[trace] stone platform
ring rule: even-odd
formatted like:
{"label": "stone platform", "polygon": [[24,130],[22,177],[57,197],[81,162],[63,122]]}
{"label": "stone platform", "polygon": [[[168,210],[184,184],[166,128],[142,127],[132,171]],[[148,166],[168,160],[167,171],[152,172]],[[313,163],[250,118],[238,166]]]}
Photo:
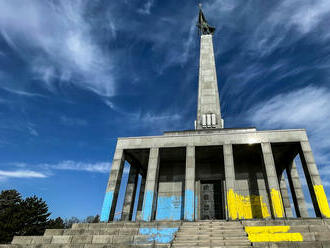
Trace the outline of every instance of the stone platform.
{"label": "stone platform", "polygon": [[179,221],[173,222],[120,222],[100,223],[90,224],[86,223],[80,224],[74,224],[71,229],[47,229],[43,236],[15,236],[11,244],[7,245],[1,245],[0,248],[21,248],[25,247],[32,248],[99,248],[130,247],[164,247],[183,248],[187,247],[240,248],[254,247],[265,248],[299,248],[330,248],[330,219],[311,219],[260,220],[226,221],[220,221],[216,220],[193,222],[183,222]]}

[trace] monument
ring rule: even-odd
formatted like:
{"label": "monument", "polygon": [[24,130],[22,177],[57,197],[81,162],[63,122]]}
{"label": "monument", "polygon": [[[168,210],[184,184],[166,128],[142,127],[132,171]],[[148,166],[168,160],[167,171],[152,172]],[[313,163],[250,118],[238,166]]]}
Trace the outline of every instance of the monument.
{"label": "monument", "polygon": [[[314,159],[305,129],[258,131],[254,128],[241,128],[237,129],[225,128],[221,113],[212,38],[215,28],[209,25],[201,9],[199,10],[198,26],[200,34],[200,55],[197,117],[195,123],[195,130],[171,132],[166,132],[161,136],[118,138],[117,145],[102,210],[101,221],[113,221],[118,195],[125,160],[130,163],[129,181],[127,186],[121,220],[132,220],[134,204],[138,204],[137,211],[137,218],[144,221],[165,220],[182,220],[191,221],[211,219],[223,219],[228,220],[266,218],[278,218],[293,217],[289,199],[287,186],[284,179],[284,171],[286,171],[297,217],[308,217],[308,213],[301,184],[294,161],[296,155],[300,157],[316,217],[330,218],[330,211],[328,203]],[[134,202],[136,191],[138,173],[142,177],[138,202]]]}
{"label": "monument", "polygon": [[[36,248],[88,247],[92,248],[131,247],[233,247],[237,248],[254,247],[312,247],[325,248],[330,246],[330,210],[305,129],[278,130],[258,131],[254,128],[225,128],[221,113],[212,37],[216,28],[209,25],[200,7],[197,27],[200,33],[200,51],[197,117],[194,130],[165,132],[159,136],[118,138],[101,214],[101,223],[89,223],[74,224],[71,229],[46,229],[44,236],[15,236],[11,244],[1,248],[25,247]],[[298,155],[300,158],[316,217],[309,217],[301,181],[294,160]],[[116,210],[125,161],[129,163],[130,167],[125,193],[123,206]],[[294,207],[293,212],[290,204],[289,189],[291,193]],[[284,177],[284,171],[287,175],[288,186]]]}

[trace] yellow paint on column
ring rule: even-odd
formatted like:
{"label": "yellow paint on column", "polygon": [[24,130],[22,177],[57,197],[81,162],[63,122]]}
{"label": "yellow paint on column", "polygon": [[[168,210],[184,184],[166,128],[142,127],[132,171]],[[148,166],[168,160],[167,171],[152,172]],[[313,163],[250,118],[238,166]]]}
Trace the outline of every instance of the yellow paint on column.
{"label": "yellow paint on column", "polygon": [[303,241],[303,237],[301,233],[288,233],[289,229],[290,231],[290,226],[249,226],[245,227],[245,229],[246,233],[247,232],[249,240],[252,242],[279,242],[283,241],[290,242],[299,242]]}
{"label": "yellow paint on column", "polygon": [[229,191],[227,191],[227,204],[229,215],[229,217],[233,220],[237,219],[237,218],[241,219],[264,218],[270,217],[270,216],[266,203],[263,202],[262,196],[253,195],[249,196],[243,196],[235,193],[233,189],[229,189]]}
{"label": "yellow paint on column", "polygon": [[235,194],[232,188],[227,191],[227,201],[228,211],[230,219],[235,220],[237,219],[237,214],[236,203],[236,199]]}
{"label": "yellow paint on column", "polygon": [[314,185],[314,189],[316,196],[319,208],[320,208],[321,214],[328,218],[330,218],[330,211],[328,201],[324,190],[323,185]]}
{"label": "yellow paint on column", "polygon": [[274,189],[271,189],[271,198],[273,207],[274,217],[281,218],[285,217],[284,216],[284,212],[282,200],[281,195],[279,191]]}

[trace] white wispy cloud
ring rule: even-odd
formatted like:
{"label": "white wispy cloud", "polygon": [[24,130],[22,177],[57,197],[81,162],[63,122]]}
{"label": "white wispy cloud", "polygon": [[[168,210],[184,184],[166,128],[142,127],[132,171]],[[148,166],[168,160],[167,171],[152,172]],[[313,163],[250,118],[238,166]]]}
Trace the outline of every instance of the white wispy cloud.
{"label": "white wispy cloud", "polygon": [[151,13],[151,9],[154,3],[154,0],[148,0],[144,3],[143,7],[138,9],[137,12],[144,15],[150,15]]}
{"label": "white wispy cloud", "polygon": [[22,96],[29,97],[43,97],[45,96],[35,93],[33,93],[17,89],[7,88],[8,87],[3,87],[2,89],[10,93]]}
{"label": "white wispy cloud", "polygon": [[15,0],[5,0],[0,2],[0,33],[10,46],[25,60],[30,64],[31,71],[34,73],[36,78],[44,81],[44,86],[53,92],[56,88],[53,84],[54,79],[75,84],[80,87],[91,90],[100,95],[113,95],[114,80],[111,69],[112,65],[109,54],[99,45],[92,33],[90,23],[86,20],[85,15],[88,8],[88,2],[83,0],[59,1],[34,1],[30,2]]}
{"label": "white wispy cloud", "polygon": [[176,110],[157,113],[151,112],[143,112],[140,110],[133,112],[128,112],[122,109],[108,101],[105,101],[105,104],[115,111],[119,113],[125,117],[126,125],[122,127],[122,131],[126,128],[130,129],[133,124],[136,129],[146,129],[151,133],[160,132],[184,128],[188,129],[192,124],[183,121],[184,115],[185,112],[181,110],[177,112]]}
{"label": "white wispy cloud", "polygon": [[29,170],[18,170],[12,171],[0,170],[0,177],[5,178],[45,178],[49,176],[41,172]]}
{"label": "white wispy cloud", "polygon": [[[16,170],[0,170],[0,181],[5,181],[11,178],[13,179],[18,178],[45,178],[54,175],[56,171],[77,171],[95,173],[110,173],[111,163],[109,162],[99,162],[91,163],[67,160],[56,163],[46,163],[32,164],[24,162],[20,162],[4,163],[0,164],[2,166],[16,167]],[[127,169],[124,173],[128,173]]]}
{"label": "white wispy cloud", "polygon": [[100,162],[92,163],[80,162],[69,160],[65,160],[67,161],[63,161],[56,164],[40,164],[39,167],[41,168],[45,168],[57,170],[63,170],[82,171],[100,173],[107,173],[110,171],[111,163],[107,162]]}
{"label": "white wispy cloud", "polygon": [[89,123],[85,120],[78,118],[73,118],[66,116],[64,116],[64,115],[60,117],[60,121],[63,125],[70,126],[87,126],[88,124]]}
{"label": "white wispy cloud", "polygon": [[39,136],[39,134],[35,128],[35,125],[30,122],[28,122],[27,125],[28,133],[29,131],[30,135],[35,136]]}

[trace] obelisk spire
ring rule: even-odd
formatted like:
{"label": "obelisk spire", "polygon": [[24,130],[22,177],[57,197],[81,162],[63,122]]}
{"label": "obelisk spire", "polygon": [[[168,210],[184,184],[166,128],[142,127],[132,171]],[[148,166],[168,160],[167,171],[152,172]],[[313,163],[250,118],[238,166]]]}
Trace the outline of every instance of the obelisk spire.
{"label": "obelisk spire", "polygon": [[221,115],[219,95],[217,82],[217,78],[213,46],[212,35],[216,29],[209,25],[204,15],[200,5],[198,21],[197,25],[200,31],[201,38],[200,47],[200,55],[199,76],[198,99],[197,119],[195,122],[195,129],[224,128],[224,123]]}

